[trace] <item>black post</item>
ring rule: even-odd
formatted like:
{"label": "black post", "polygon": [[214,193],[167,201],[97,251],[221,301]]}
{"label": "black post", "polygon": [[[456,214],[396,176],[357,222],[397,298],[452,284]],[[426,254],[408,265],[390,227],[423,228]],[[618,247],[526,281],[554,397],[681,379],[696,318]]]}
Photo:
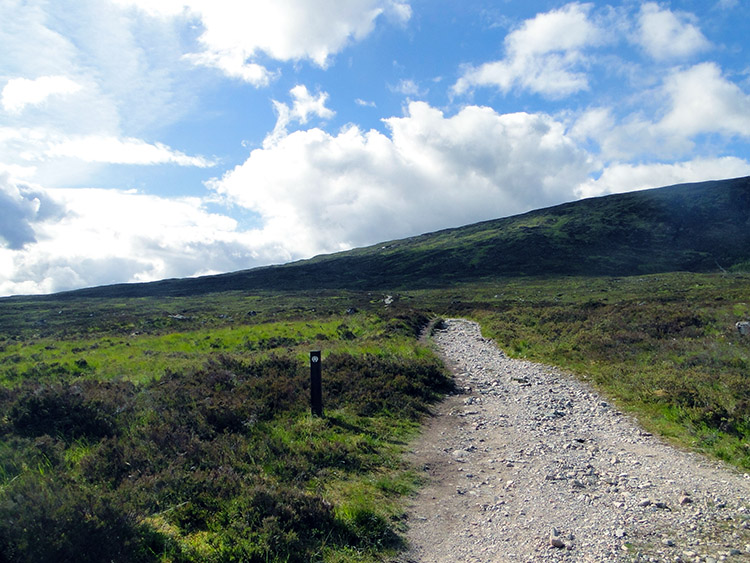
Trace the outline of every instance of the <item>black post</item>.
{"label": "black post", "polygon": [[321,351],[311,351],[310,354],[311,392],[311,411],[313,415],[321,417],[323,416],[322,394],[322,366]]}

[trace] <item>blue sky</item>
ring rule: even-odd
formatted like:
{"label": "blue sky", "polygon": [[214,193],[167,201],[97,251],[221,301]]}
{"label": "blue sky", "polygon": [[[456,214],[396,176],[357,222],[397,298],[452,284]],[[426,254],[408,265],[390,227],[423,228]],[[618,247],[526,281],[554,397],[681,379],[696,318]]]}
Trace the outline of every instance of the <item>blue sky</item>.
{"label": "blue sky", "polygon": [[183,0],[0,0],[0,295],[52,292],[88,286],[216,273],[293,260],[508,215],[582,198],[686,182],[750,175],[750,4],[740,0],[584,2],[451,0],[289,0],[259,1]]}

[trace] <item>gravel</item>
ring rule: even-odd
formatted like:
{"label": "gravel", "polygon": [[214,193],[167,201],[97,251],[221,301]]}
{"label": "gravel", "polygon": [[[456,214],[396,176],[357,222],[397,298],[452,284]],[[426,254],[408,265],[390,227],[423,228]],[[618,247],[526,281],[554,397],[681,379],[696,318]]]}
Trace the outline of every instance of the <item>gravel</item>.
{"label": "gravel", "polygon": [[454,372],[460,392],[441,403],[419,439],[412,445],[411,460],[428,480],[408,511],[410,549],[399,562],[640,561],[708,562],[723,561],[750,561],[750,477],[699,455],[675,449],[647,433],[588,386],[556,368],[508,358],[489,340],[482,337],[477,324],[456,318],[435,334],[434,341]]}

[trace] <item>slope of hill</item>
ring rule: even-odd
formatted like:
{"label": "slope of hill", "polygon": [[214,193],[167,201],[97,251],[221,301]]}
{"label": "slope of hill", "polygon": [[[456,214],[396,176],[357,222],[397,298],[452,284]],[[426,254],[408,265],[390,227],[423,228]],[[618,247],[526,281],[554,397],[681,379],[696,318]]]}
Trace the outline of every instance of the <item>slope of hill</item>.
{"label": "slope of hill", "polygon": [[589,199],[500,219],[315,259],[298,265],[322,280],[339,278],[341,284],[392,283],[398,285],[472,279],[479,277],[509,277],[531,275],[616,275],[653,273],[669,271],[708,271],[729,268],[750,260],[750,178],[684,185]]}
{"label": "slope of hill", "polygon": [[86,289],[67,293],[72,297],[187,295],[233,290],[328,288],[370,289],[439,286],[454,282],[499,277],[565,275],[627,275],[677,271],[704,272],[735,268],[750,264],[750,177],[678,185],[583,200],[518,215],[314,258],[280,266],[265,267],[219,275],[139,284],[124,284]]}

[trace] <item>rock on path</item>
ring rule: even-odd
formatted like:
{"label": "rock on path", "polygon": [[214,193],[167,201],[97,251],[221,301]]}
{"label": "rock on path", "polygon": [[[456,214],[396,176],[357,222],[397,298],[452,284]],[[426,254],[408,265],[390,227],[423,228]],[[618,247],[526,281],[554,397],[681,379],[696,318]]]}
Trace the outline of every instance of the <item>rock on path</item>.
{"label": "rock on path", "polygon": [[626,561],[750,561],[750,477],[699,456],[674,449],[649,435],[584,384],[550,367],[507,358],[492,341],[482,338],[477,324],[462,320],[448,320],[445,329],[437,332],[434,340],[454,372],[462,392],[441,403],[419,440],[413,445],[412,460],[425,473],[429,483],[414,500],[409,512],[409,552],[398,561],[427,563],[559,561],[574,562]]}

